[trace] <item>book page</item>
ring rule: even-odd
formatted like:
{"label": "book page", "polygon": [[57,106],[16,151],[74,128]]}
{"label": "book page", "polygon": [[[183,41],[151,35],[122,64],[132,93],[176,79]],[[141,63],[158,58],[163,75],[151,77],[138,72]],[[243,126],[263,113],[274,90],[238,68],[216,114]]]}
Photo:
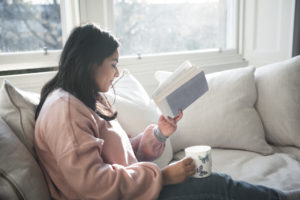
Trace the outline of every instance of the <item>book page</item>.
{"label": "book page", "polygon": [[157,94],[152,94],[153,98],[159,101],[163,99],[175,90],[186,82],[193,78],[195,76],[202,71],[201,70],[201,69],[197,67],[193,66],[187,71],[183,74],[180,75],[182,76],[177,77],[177,79],[172,82],[169,82],[167,86],[166,84],[165,87],[160,89],[160,90],[155,93]]}
{"label": "book page", "polygon": [[171,75],[171,76],[166,79],[168,80],[166,80],[153,92],[152,96],[157,96],[165,88],[171,83],[175,81],[180,76],[181,76],[186,73],[190,70],[192,70],[192,64],[188,61],[186,61],[180,65]]}
{"label": "book page", "polygon": [[163,100],[159,102],[155,102],[158,106],[161,112],[166,116],[173,116],[173,114],[171,108],[170,108],[168,103],[166,99],[163,99]]}

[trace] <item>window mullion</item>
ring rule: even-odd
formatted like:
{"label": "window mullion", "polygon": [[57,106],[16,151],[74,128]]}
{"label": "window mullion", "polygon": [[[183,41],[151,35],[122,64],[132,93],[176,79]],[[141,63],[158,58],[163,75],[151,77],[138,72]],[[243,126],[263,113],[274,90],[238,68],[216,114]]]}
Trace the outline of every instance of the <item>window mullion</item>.
{"label": "window mullion", "polygon": [[76,25],[77,27],[80,23],[79,3],[79,0],[71,0],[73,1],[67,0],[61,0],[61,7],[60,5],[61,13],[61,20],[62,28],[63,44],[65,43],[67,39],[69,34]]}
{"label": "window mullion", "polygon": [[81,24],[88,23],[94,23],[98,25],[102,28],[113,32],[114,23],[113,6],[113,1],[111,0],[79,0],[80,12],[80,22]]}
{"label": "window mullion", "polygon": [[228,4],[228,9],[227,18],[230,20],[227,20],[227,31],[226,35],[227,35],[226,41],[227,45],[226,45],[229,49],[231,48],[238,49],[239,45],[239,39],[240,15],[240,0],[236,0],[232,1],[229,1]]}

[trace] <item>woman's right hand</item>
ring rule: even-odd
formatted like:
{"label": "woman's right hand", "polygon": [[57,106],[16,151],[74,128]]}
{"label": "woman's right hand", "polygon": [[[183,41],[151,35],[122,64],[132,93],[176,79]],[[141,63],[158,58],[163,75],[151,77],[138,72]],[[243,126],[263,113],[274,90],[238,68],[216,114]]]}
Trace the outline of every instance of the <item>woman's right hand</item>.
{"label": "woman's right hand", "polygon": [[166,167],[162,169],[163,185],[167,185],[176,184],[183,182],[188,176],[192,176],[195,173],[196,167],[192,158],[185,158],[181,160],[171,164]]}

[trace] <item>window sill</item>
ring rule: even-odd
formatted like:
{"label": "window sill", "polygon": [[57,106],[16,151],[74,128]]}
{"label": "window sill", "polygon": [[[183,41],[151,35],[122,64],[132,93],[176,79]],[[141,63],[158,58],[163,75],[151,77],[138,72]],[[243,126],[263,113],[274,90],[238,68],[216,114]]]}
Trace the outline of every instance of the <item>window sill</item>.
{"label": "window sill", "polygon": [[[118,66],[126,68],[131,68],[135,71],[139,72],[144,71],[150,68],[153,70],[166,70],[171,71],[175,69],[181,63],[186,60],[190,60],[193,64],[201,66],[208,72],[214,72],[214,66],[220,68],[221,64],[238,63],[245,66],[246,62],[234,49],[223,50],[215,49],[205,49],[207,50],[184,52],[166,53],[149,55],[133,56],[128,56],[120,57],[120,62]],[[62,51],[49,51],[46,56],[42,51],[38,52],[30,52],[19,54],[0,54],[0,74],[9,74],[11,71],[13,75],[17,71],[22,71],[24,70],[40,72],[43,71],[53,71],[58,65],[59,56]]]}
{"label": "window sill", "polygon": [[242,56],[237,53],[237,50],[233,49],[222,50],[218,49],[210,49],[206,50],[186,52],[170,53],[151,55],[139,56],[121,57],[120,60],[119,66],[125,68],[130,68],[134,70],[134,72],[141,72],[149,70],[165,70],[172,71],[176,69],[180,64],[186,60],[188,60],[193,64],[202,67],[205,72],[208,73],[220,70],[221,66],[224,65],[224,69],[228,69],[228,65],[233,64],[232,68],[234,68],[238,65],[242,66],[246,66],[248,63]]}
{"label": "window sill", "polygon": [[[140,57],[135,56],[127,57],[121,57],[119,63],[119,68],[122,69],[126,68],[131,72],[144,87],[150,95],[157,86],[154,77],[154,72],[160,70],[169,71],[174,71],[184,60],[190,60],[191,63],[202,67],[205,73],[209,73],[229,69],[247,66],[248,62],[239,55],[234,49],[221,51],[217,49],[193,52],[183,52],[170,54],[148,55]],[[5,78],[17,87],[21,89],[37,92],[39,92],[41,88],[55,73],[54,71],[57,67],[57,63],[55,60],[52,62],[16,63],[17,64],[6,65],[8,72],[27,69],[37,69],[36,73],[15,74],[15,75],[2,74],[5,68],[0,68],[0,84]],[[52,70],[44,71],[50,68]]]}
{"label": "window sill", "polygon": [[61,51],[62,50],[55,50],[51,51],[48,51],[46,55],[45,52],[41,51],[28,52],[16,53],[1,53],[0,56],[0,73],[6,72],[6,73],[23,70],[42,69],[41,71],[45,71],[46,70],[42,68],[50,68],[57,67],[57,65]]}
{"label": "window sill", "polygon": [[159,70],[162,71],[174,71],[180,64],[186,60],[188,60],[193,64],[199,66],[203,69],[206,74],[218,71],[247,66],[248,62],[240,55],[239,55],[235,49],[222,50],[216,49],[210,49],[210,50],[190,52],[184,52],[169,54],[151,55],[141,56],[121,57],[119,63],[119,69],[125,68],[129,70],[137,79],[144,87],[149,94],[151,94],[157,86],[157,84],[154,80],[154,73]]}

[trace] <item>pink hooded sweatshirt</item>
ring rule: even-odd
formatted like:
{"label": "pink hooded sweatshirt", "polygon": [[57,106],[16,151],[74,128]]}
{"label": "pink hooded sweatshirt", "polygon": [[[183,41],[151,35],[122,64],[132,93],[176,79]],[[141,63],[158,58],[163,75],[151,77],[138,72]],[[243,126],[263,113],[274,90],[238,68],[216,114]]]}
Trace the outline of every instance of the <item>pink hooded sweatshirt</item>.
{"label": "pink hooded sweatshirt", "polygon": [[153,132],[155,125],[151,125],[146,128],[144,132],[132,138],[128,136],[116,120],[106,121],[98,116],[95,112],[86,106],[78,99],[69,93],[61,89],[58,89],[51,93],[47,98],[42,108],[36,123],[35,132],[35,148],[42,168],[46,177],[50,192],[52,197],[59,200],[87,199],[92,200],[107,200],[128,199],[133,200],[137,199],[149,200],[157,198],[162,187],[162,179],[161,172],[158,166],[150,162],[137,162],[140,161],[153,160],[161,155],[166,144],[160,142],[155,136]]}

